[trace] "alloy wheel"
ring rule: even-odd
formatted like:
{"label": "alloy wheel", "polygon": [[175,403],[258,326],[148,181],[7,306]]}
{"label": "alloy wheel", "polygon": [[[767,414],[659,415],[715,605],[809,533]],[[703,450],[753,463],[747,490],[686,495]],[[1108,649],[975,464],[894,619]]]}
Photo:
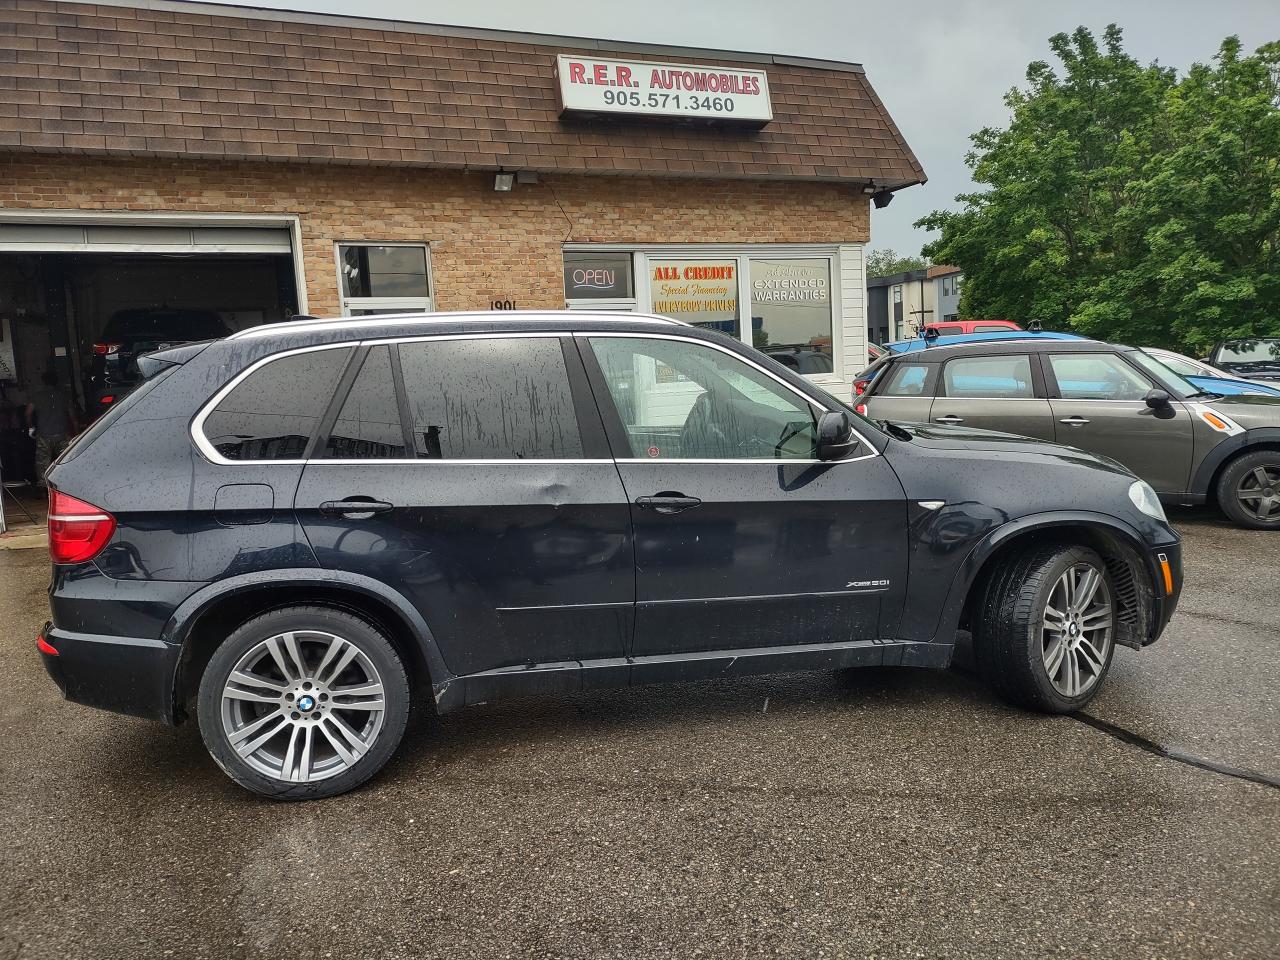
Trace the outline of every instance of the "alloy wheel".
{"label": "alloy wheel", "polygon": [[255,771],[282,782],[305,783],[326,779],[352,768],[371,748],[382,730],[385,708],[383,681],[372,661],[358,646],[334,634],[313,630],[298,630],[275,635],[258,643],[240,658],[224,682],[221,698],[222,728],[233,750]]}
{"label": "alloy wheel", "polygon": [[1236,495],[1242,509],[1257,520],[1270,523],[1280,522],[1280,465],[1260,465],[1245,473],[1237,485]]}
{"label": "alloy wheel", "polygon": [[1089,563],[1077,563],[1063,573],[1053,587],[1045,607],[1042,624],[1042,659],[1049,680],[1059,693],[1073,699],[1081,696],[1097,683],[1105,669],[1113,640],[1114,613],[1110,589],[1104,572]]}

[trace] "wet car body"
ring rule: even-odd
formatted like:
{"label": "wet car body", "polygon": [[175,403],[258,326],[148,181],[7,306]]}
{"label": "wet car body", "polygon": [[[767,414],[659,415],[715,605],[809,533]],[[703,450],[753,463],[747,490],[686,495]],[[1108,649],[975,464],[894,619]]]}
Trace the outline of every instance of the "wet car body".
{"label": "wet car body", "polygon": [[[54,564],[50,622],[41,640],[46,666],[69,700],[177,724],[191,715],[202,674],[229,632],[261,612],[299,604],[357,615],[394,641],[420,694],[440,713],[496,698],[767,672],[877,665],[944,666],[992,571],[1034,544],[1074,543],[1103,557],[1120,609],[1113,642],[1138,648],[1157,639],[1182,590],[1179,537],[1162,517],[1136,506],[1134,477],[1116,463],[1059,446],[985,431],[932,426],[881,430],[789,369],[727,337],[667,320],[579,314],[387,317],[285,324],[143,359],[149,379],[58,462],[48,477],[53,490],[112,517],[111,539],[89,560]],[[563,364],[582,449],[569,459],[337,459],[323,454],[374,350],[493,341],[552,344]],[[636,341],[702,352],[740,368],[810,409],[818,436],[830,422],[846,424],[834,456],[664,459],[648,433],[649,453],[625,454],[630,439],[608,402],[598,344]],[[275,451],[275,459],[227,459],[241,438],[214,425],[230,392],[287,359],[318,357],[331,369],[332,387],[311,372],[305,381],[324,394],[308,434],[251,448]],[[511,381],[495,374],[494,391]]]}

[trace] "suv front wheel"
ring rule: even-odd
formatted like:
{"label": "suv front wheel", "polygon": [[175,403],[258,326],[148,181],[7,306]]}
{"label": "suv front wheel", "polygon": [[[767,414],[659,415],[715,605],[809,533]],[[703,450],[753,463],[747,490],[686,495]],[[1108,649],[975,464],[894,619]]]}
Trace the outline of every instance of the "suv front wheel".
{"label": "suv front wheel", "polygon": [[278,798],[299,799],[333,796],[356,787],[380,770],[397,748],[408,721],[410,694],[405,668],[390,641],[369,623],[343,611],[313,606],[297,606],[268,612],[240,626],[217,649],[203,674],[198,695],[198,718],[203,741],[216,762],[237,783],[257,793]]}
{"label": "suv front wheel", "polygon": [[1109,669],[1114,650],[1116,606],[1110,575],[1099,554],[1082,546],[1053,546],[1030,550],[1001,562],[989,580],[974,627],[974,655],[982,674],[1004,698],[1022,706],[1050,713],[1067,713],[1081,708],[1094,697]]}

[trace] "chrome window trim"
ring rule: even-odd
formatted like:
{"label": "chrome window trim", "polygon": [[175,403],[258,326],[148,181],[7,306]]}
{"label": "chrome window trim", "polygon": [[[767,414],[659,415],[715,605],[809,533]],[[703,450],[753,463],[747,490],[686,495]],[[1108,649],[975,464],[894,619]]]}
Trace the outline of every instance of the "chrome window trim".
{"label": "chrome window trim", "polygon": [[[463,340],[580,337],[594,336],[676,340],[710,347],[748,364],[823,412],[831,412],[830,408],[752,360],[716,343],[697,338],[659,332],[536,331],[507,331],[492,333],[422,334],[304,346],[282,351],[260,358],[225,384],[203,405],[191,422],[189,433],[194,444],[207,461],[217,465],[235,466],[244,464],[290,466],[317,464],[330,465],[461,465],[467,466],[540,464],[545,465],[573,465],[622,463],[709,464],[759,463],[777,465],[801,465],[850,463],[879,456],[880,452],[851,424],[852,433],[868,451],[863,455],[828,461],[814,459],[760,458],[693,459],[661,458],[550,458],[436,459],[414,458],[360,459],[326,458],[264,460],[231,460],[219,454],[204,434],[203,427],[208,417],[222,400],[244,380],[257,370],[274,361],[310,352],[386,344]],[[676,320],[670,323],[685,326]]]}
{"label": "chrome window trim", "polygon": [[[931,397],[926,396],[922,398],[943,401],[956,401],[961,402],[970,401],[1031,402],[1047,402],[1052,398],[1044,397],[959,397],[938,395]],[[919,397],[907,397],[902,399],[922,399]]]}
{"label": "chrome window trim", "polygon": [[293,465],[306,464],[306,459],[274,460],[231,460],[219,454],[204,434],[203,427],[208,417],[222,400],[244,380],[257,370],[272,362],[300,354],[332,349],[349,349],[358,346],[358,342],[348,341],[332,344],[313,345],[281,351],[261,358],[239,373],[215,393],[201,408],[192,421],[189,432],[197,448],[210,462],[221,465],[258,464]]}
{"label": "chrome window trim", "polygon": [[801,459],[775,458],[729,458],[721,459],[699,458],[617,458],[614,462],[622,464],[662,464],[666,465],[683,464],[705,465],[712,464],[761,464],[778,466],[823,464],[830,465],[852,462],[868,457],[845,458],[838,460],[826,461],[810,458]]}
{"label": "chrome window trim", "polygon": [[277,334],[349,329],[353,330],[385,325],[389,323],[421,325],[456,322],[479,322],[500,323],[523,319],[553,319],[558,322],[573,322],[590,318],[608,322],[654,322],[677,326],[689,326],[682,321],[650,314],[635,313],[611,314],[605,312],[575,311],[573,316],[566,317],[567,310],[547,310],[543,311],[470,311],[426,313],[420,311],[364,317],[345,317],[292,321],[264,324],[239,331],[226,339],[232,340],[249,339]]}
{"label": "chrome window trim", "polygon": [[[572,334],[576,338],[600,337],[605,338],[661,339],[692,343],[717,350],[754,368],[822,412],[833,412],[823,401],[811,396],[753,360],[712,341],[662,332],[643,332],[576,331]],[[759,462],[778,463],[820,463],[853,462],[881,455],[879,451],[857,430],[854,420],[850,418],[851,432],[869,452],[861,456],[845,458],[839,461],[789,460],[782,458],[764,458]],[[641,459],[637,462],[689,463],[698,461],[692,460],[654,458],[650,459]],[[703,462],[741,463],[752,461],[745,459],[708,460]],[[615,458],[616,462],[631,462],[630,458]]]}

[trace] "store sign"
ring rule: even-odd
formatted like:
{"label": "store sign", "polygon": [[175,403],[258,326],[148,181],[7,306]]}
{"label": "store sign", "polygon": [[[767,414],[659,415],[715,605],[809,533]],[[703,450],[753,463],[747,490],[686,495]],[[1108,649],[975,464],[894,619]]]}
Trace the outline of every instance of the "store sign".
{"label": "store sign", "polygon": [[653,260],[649,261],[651,297],[655,313],[696,324],[710,326],[731,334],[735,333],[738,314],[738,291],[737,260]]}
{"label": "store sign", "polygon": [[827,304],[829,300],[829,262],[825,259],[807,259],[803,260],[753,260],[751,266],[752,304],[784,303],[811,304]]}
{"label": "store sign", "polygon": [[619,114],[632,116],[698,118],[710,121],[764,125],[773,119],[767,75],[764,71],[722,67],[591,58],[561,55],[556,58],[561,115]]}
{"label": "store sign", "polygon": [[565,295],[566,300],[599,299],[629,299],[633,297],[632,280],[632,257],[630,253],[609,254],[577,253],[566,253],[564,257]]}

